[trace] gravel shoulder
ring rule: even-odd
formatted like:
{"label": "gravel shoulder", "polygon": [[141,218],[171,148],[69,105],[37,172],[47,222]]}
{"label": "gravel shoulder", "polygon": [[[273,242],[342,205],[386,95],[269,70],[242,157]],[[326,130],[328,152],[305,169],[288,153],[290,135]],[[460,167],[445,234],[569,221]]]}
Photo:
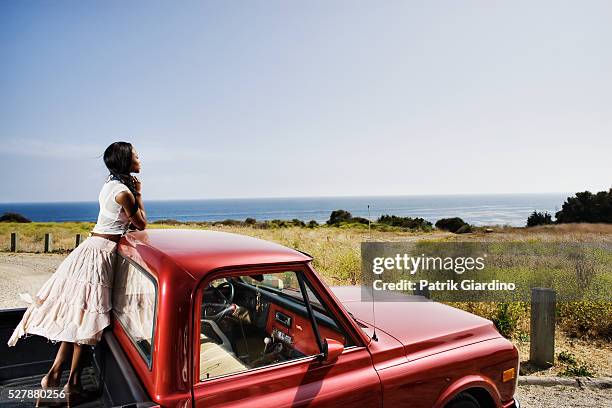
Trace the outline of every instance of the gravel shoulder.
{"label": "gravel shoulder", "polygon": [[53,273],[57,268],[61,262],[67,255],[53,254],[13,253],[0,253],[0,308],[14,308],[27,307],[28,303],[22,299],[20,295],[29,294],[32,298],[44,283]]}
{"label": "gravel shoulder", "polygon": [[519,386],[516,397],[524,408],[606,408],[612,407],[612,389],[601,389],[579,388],[568,386],[556,386],[548,387],[533,385]]}

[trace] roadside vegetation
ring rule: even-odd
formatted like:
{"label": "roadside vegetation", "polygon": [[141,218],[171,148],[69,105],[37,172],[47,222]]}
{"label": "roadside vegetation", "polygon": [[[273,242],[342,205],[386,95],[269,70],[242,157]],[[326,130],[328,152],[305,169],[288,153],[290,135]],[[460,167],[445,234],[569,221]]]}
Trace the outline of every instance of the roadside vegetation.
{"label": "roadside vegetation", "polygon": [[541,225],[576,223],[612,223],[612,188],[608,191],[602,191],[594,194],[588,191],[578,192],[574,196],[568,197],[562,206],[561,210],[555,214],[555,220],[552,219],[552,215],[546,212],[539,212],[535,211],[528,217],[526,226],[531,227]]}

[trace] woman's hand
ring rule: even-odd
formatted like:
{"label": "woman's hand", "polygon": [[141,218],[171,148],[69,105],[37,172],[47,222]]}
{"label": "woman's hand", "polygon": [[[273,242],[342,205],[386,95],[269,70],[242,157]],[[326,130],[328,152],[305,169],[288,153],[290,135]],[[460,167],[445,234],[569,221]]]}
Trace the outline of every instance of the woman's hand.
{"label": "woman's hand", "polygon": [[137,193],[141,193],[141,185],[142,185],[140,181],[136,176],[132,176],[132,180],[134,184],[135,189]]}

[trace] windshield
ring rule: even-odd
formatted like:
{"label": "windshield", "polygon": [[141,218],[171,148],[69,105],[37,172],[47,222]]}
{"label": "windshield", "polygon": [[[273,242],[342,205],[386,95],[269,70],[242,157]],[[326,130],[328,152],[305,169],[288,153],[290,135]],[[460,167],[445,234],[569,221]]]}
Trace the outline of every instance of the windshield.
{"label": "windshield", "polygon": [[[290,271],[285,272],[270,274],[264,274],[248,276],[242,276],[241,279],[243,282],[258,288],[274,292],[279,294],[289,296],[303,304],[303,299],[296,272]],[[316,295],[306,286],[308,297],[312,306],[318,309],[323,310],[322,304]]]}

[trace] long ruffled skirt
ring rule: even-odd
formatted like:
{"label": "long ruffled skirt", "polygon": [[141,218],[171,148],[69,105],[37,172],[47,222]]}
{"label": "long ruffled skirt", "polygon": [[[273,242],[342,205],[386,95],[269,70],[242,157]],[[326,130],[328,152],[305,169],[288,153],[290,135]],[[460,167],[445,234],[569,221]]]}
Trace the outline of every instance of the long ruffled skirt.
{"label": "long ruffled skirt", "polygon": [[101,237],[91,236],[86,239],[64,259],[52,276],[46,281],[36,295],[33,302],[27,309],[21,321],[15,329],[8,342],[8,346],[14,346],[19,339],[27,334],[41,335],[54,342],[66,341],[81,344],[95,345],[101,338],[103,329],[110,324],[110,311],[112,307],[111,294],[113,283],[113,271],[116,255],[116,243]]}

